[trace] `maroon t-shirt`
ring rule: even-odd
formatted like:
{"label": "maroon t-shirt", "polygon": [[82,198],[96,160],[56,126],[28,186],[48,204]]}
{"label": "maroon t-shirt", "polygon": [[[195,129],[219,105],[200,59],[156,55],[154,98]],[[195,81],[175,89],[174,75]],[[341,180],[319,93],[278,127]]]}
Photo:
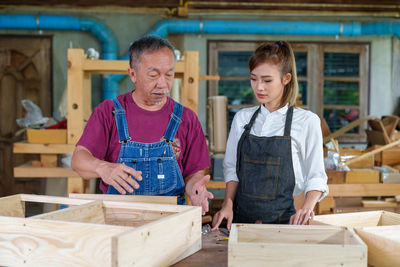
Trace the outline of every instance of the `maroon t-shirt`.
{"label": "maroon t-shirt", "polygon": [[[96,107],[91,115],[80,139],[76,145],[84,146],[97,158],[110,162],[117,162],[121,147],[119,140],[115,119],[112,112],[115,108],[111,99],[104,101]],[[202,128],[197,116],[192,110],[184,107],[182,114],[182,120],[174,139],[173,146],[176,157],[183,177],[193,174],[210,166],[210,161],[206,142]],[[152,143],[159,142],[166,130],[174,107],[174,100],[168,97],[166,104],[159,111],[150,111],[140,108],[133,100],[131,92],[118,96],[118,100],[125,111],[128,125],[129,133],[133,141],[144,143]],[[108,186],[101,180],[100,187],[103,192],[107,191]]]}

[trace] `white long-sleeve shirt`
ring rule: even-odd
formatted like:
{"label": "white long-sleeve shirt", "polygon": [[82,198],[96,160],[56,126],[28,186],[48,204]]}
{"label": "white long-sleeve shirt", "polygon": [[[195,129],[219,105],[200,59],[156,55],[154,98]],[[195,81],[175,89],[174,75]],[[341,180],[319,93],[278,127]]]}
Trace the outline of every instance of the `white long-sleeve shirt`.
{"label": "white long-sleeve shirt", "polygon": [[[324,192],[320,200],[328,194],[327,177],[324,165],[322,135],[319,116],[309,111],[299,108],[294,108],[290,135],[292,139],[291,145],[292,149],[292,159],[295,178],[295,186],[293,194],[295,196],[304,191],[318,190]],[[224,178],[226,183],[230,181],[239,181],[236,172],[237,148],[239,140],[244,130],[244,126],[249,123],[252,116],[259,106],[239,110],[233,119],[227,143],[225,156],[223,165],[224,169]],[[250,132],[253,135],[262,137],[283,136],[288,105],[285,106],[271,113],[262,105],[261,110],[256,119]]]}

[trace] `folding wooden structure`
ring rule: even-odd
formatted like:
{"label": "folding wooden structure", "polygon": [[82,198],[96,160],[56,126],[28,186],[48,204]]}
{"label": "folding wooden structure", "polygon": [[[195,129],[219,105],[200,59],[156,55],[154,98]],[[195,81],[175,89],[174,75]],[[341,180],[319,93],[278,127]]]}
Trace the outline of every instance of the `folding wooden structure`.
{"label": "folding wooden structure", "polygon": [[228,252],[228,266],[311,266],[367,266],[367,248],[363,241],[350,228],[331,226],[304,226],[282,225],[242,224],[233,224],[230,234]]}
{"label": "folding wooden structure", "polygon": [[[201,247],[201,207],[132,202],[100,201],[29,195],[15,195],[0,199],[0,266],[133,266],[167,266],[198,251]],[[24,205],[26,201],[65,204],[71,207],[24,219]]]}

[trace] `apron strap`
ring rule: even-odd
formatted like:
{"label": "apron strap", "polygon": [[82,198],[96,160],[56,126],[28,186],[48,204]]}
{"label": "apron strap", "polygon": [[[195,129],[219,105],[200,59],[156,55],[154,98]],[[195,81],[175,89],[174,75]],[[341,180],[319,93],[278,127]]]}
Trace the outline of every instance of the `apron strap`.
{"label": "apron strap", "polygon": [[168,143],[173,142],[175,136],[177,132],[179,126],[181,122],[181,119],[183,110],[183,106],[177,102],[174,102],[174,108],[166,131],[163,137],[163,141],[164,140]]}
{"label": "apron strap", "polygon": [[293,106],[290,106],[288,109],[286,116],[285,127],[284,132],[284,136],[290,136],[291,127],[292,123],[293,111]]}
{"label": "apron strap", "polygon": [[125,114],[126,114],[125,110],[122,107],[116,97],[113,101],[115,110],[111,112],[113,112],[116,122],[118,132],[119,140],[120,143],[125,143],[131,139],[130,134],[129,136],[128,126]]}
{"label": "apron strap", "polygon": [[251,119],[248,124],[244,126],[245,132],[250,132],[251,128],[253,125],[257,116],[261,109],[261,105],[254,113],[251,118]]}

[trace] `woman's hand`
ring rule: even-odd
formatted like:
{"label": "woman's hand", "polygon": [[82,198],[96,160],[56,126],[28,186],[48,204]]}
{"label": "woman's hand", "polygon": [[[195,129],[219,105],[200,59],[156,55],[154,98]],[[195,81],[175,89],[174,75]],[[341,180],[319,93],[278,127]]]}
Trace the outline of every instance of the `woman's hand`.
{"label": "woman's hand", "polygon": [[213,218],[212,227],[213,225],[212,231],[213,231],[217,230],[224,218],[225,219],[227,220],[227,229],[230,230],[231,228],[233,217],[233,213],[232,204],[224,204],[221,209],[221,210],[216,213]]}
{"label": "woman's hand", "polygon": [[297,211],[296,214],[292,215],[290,219],[289,224],[298,225],[304,225],[309,221],[307,220],[312,219],[314,218],[314,214],[313,210],[306,208],[302,208]]}

